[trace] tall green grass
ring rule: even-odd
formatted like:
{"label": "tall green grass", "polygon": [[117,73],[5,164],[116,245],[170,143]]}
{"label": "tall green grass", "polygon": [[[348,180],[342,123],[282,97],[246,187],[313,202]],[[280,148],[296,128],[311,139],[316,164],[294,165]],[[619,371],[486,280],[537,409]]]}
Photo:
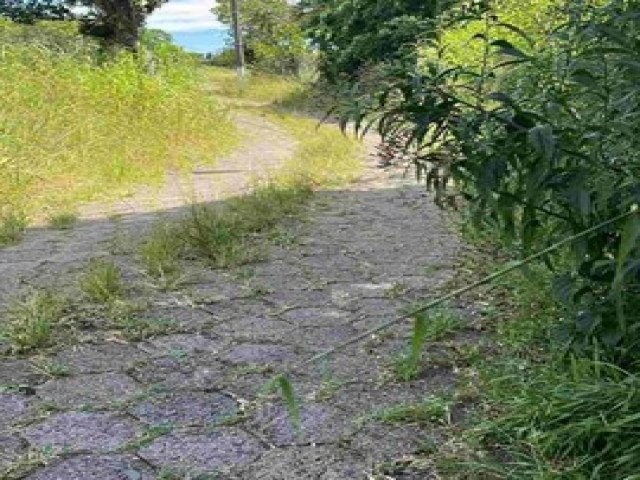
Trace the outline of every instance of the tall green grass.
{"label": "tall green grass", "polygon": [[138,55],[123,52],[106,55],[71,37],[65,48],[52,46],[49,42],[36,39],[51,39],[48,32],[29,36],[29,42],[16,42],[25,32],[43,27],[19,27],[0,21],[0,87],[3,97],[0,108],[0,201],[36,218],[48,210],[69,209],[80,202],[123,195],[136,184],[161,182],[167,169],[211,162],[234,146],[238,140],[234,127],[228,119],[224,108],[210,92],[203,91],[197,81],[196,66],[189,57],[172,45],[160,46],[155,52]]}
{"label": "tall green grass", "polygon": [[490,396],[501,411],[498,416],[480,425],[478,430],[494,453],[499,453],[502,462],[486,461],[473,464],[473,471],[493,474],[494,478],[509,479],[531,478],[538,479],[620,479],[630,480],[640,478],[640,381],[636,375],[620,370],[613,366],[589,361],[575,361],[570,369],[564,369],[558,364],[530,367],[523,371],[522,366],[501,364],[500,368],[486,372],[497,377],[486,383],[491,387]]}

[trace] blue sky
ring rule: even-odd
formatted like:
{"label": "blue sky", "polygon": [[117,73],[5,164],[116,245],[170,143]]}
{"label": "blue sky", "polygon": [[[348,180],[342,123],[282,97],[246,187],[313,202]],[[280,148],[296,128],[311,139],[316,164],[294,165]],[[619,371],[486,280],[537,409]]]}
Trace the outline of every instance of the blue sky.
{"label": "blue sky", "polygon": [[219,50],[224,47],[227,36],[227,28],[218,21],[215,16],[211,14],[210,10],[214,5],[214,0],[171,0],[154,12],[147,20],[147,27],[152,28],[158,28],[166,31],[174,36],[174,41],[188,50],[203,53]]}

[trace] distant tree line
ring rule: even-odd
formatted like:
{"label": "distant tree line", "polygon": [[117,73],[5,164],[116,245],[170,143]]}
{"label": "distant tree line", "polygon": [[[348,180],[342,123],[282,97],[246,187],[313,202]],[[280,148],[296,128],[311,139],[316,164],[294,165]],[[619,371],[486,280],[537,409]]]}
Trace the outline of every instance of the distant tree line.
{"label": "distant tree line", "polygon": [[132,50],[136,50],[146,17],[167,0],[0,0],[0,18],[7,18],[15,22],[31,24],[39,20],[78,20],[82,33],[102,39],[105,43],[122,46]]}

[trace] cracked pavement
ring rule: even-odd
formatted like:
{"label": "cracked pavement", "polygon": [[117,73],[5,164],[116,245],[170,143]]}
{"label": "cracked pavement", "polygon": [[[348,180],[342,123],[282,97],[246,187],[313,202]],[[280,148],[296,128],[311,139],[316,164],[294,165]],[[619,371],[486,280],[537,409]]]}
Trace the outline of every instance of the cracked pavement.
{"label": "cracked pavement", "polygon": [[[455,372],[439,368],[413,381],[397,382],[388,376],[390,361],[404,348],[411,324],[403,324],[355,345],[304,371],[294,368],[291,377],[301,404],[301,432],[296,432],[278,397],[264,389],[267,382],[278,372],[396,315],[398,311],[412,302],[434,296],[439,286],[450,278],[459,243],[422,188],[396,170],[380,170],[371,159],[358,181],[341,189],[319,192],[306,209],[305,220],[288,222],[283,228],[289,241],[271,248],[266,258],[252,265],[224,270],[199,270],[180,291],[166,293],[148,288],[135,291],[145,299],[145,310],[138,314],[168,322],[172,328],[140,341],[125,341],[97,319],[71,343],[45,352],[45,358],[0,356],[0,464],[7,477],[34,480],[127,480],[208,478],[278,480],[309,479],[336,480],[369,478],[378,463],[405,457],[420,449],[430,432],[416,425],[386,425],[370,420],[373,413],[388,406],[419,401],[431,393],[446,391],[455,383]],[[58,281],[62,289],[72,284],[64,279],[88,257],[103,249],[122,266],[131,282],[142,282],[133,251],[110,249],[116,230],[107,220],[88,219],[69,235],[54,242],[64,254],[53,270],[50,263],[37,268],[38,259],[22,257],[26,265],[10,264],[16,250],[0,251],[4,293],[14,293],[23,283]],[[154,214],[135,210],[120,220],[129,234],[146,230]],[[35,230],[17,250],[38,252],[39,245],[55,249]],[[65,366],[64,377],[36,367],[43,362]],[[427,470],[415,478],[431,478]],[[83,248],[72,243],[82,238]]]}

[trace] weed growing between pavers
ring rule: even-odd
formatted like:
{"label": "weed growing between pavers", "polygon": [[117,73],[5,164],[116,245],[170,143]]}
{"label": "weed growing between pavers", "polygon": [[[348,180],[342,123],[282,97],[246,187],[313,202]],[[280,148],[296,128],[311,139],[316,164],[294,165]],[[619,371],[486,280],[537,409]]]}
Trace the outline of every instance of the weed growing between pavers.
{"label": "weed growing between pavers", "polygon": [[125,296],[126,289],[121,277],[121,270],[116,264],[109,260],[102,258],[95,258],[90,260],[85,274],[80,277],[79,286],[83,293],[92,301],[101,304],[109,304],[121,299]]}
{"label": "weed growing between pavers", "polygon": [[338,394],[340,389],[344,386],[345,382],[343,380],[333,377],[329,375],[325,375],[322,383],[319,387],[315,393],[314,397],[315,401],[319,402],[328,401],[334,398]]}
{"label": "weed growing between pavers", "polygon": [[420,372],[420,365],[423,355],[424,344],[429,341],[435,341],[452,332],[459,328],[463,325],[462,319],[457,315],[448,310],[436,310],[438,311],[419,313],[414,318],[415,322],[410,345],[408,351],[402,354],[395,360],[394,367],[394,375],[399,380],[408,381],[416,378]]}
{"label": "weed growing between pavers", "polygon": [[190,215],[182,223],[190,253],[197,257],[205,260],[214,267],[221,268],[239,265],[249,262],[257,257],[255,249],[252,249],[247,237],[237,230],[231,217],[224,211],[215,207],[199,206],[194,206]]}
{"label": "weed growing between pavers", "polygon": [[162,290],[171,290],[177,288],[184,278],[183,268],[180,262],[180,258],[184,253],[186,245],[185,241],[178,226],[164,221],[160,221],[154,225],[152,233],[143,243],[140,252],[142,263],[146,273],[154,279]]}
{"label": "weed growing between pavers", "polygon": [[19,480],[24,478],[29,474],[38,468],[48,464],[54,457],[52,449],[48,448],[42,449],[34,449],[32,448],[21,454],[15,459],[5,468],[0,470],[0,477],[4,480]]}
{"label": "weed growing between pavers", "polygon": [[37,372],[42,374],[50,378],[56,378],[69,376],[71,372],[69,367],[65,364],[56,362],[46,358],[40,359],[36,358],[31,361],[31,365],[33,369]]}
{"label": "weed growing between pavers", "polygon": [[373,418],[384,423],[396,423],[443,424],[451,424],[451,413],[453,402],[450,397],[432,395],[424,399],[422,402],[414,404],[405,404],[389,407],[374,413]]}
{"label": "weed growing between pavers", "polygon": [[46,290],[32,290],[9,305],[6,315],[6,323],[0,326],[0,337],[6,338],[15,352],[24,352],[48,346],[63,320],[67,303],[65,299]]}
{"label": "weed growing between pavers", "polygon": [[194,471],[190,469],[170,467],[163,467],[158,475],[158,480],[219,480],[224,477],[215,472],[203,473]]}
{"label": "weed growing between pavers", "polygon": [[284,248],[288,248],[293,246],[297,244],[298,239],[294,234],[290,232],[285,229],[275,228],[269,235],[269,241],[276,245]]}
{"label": "weed growing between pavers", "polygon": [[164,423],[160,424],[155,424],[147,426],[141,436],[129,442],[120,449],[122,451],[129,451],[134,452],[140,448],[150,445],[155,440],[170,433],[175,429],[175,425],[168,423]]}

